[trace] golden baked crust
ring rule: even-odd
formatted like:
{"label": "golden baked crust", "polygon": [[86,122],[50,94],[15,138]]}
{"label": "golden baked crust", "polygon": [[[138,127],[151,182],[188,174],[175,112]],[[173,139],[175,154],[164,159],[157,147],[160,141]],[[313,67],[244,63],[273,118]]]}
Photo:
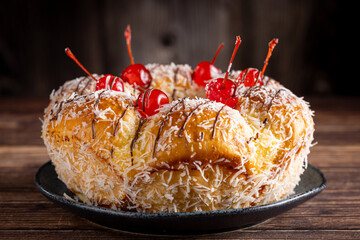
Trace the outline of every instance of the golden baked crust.
{"label": "golden baked crust", "polygon": [[[80,78],[67,82],[57,91],[52,94],[50,103],[45,112],[43,126],[43,139],[59,177],[74,193],[87,203],[119,209],[146,212],[177,212],[215,210],[245,207],[273,202],[286,197],[293,191],[307,162],[306,158],[313,138],[314,125],[308,104],[272,79],[264,78],[265,85],[251,88],[243,87],[236,90],[240,99],[234,109],[222,104],[194,96],[203,96],[204,92],[191,82],[191,68],[185,65],[146,65],[153,77],[152,86],[162,90],[175,100],[162,108],[159,113],[144,120],[135,108],[136,90],[129,85],[125,85],[125,93],[103,90],[94,92],[96,83],[89,78]],[[230,77],[236,75],[235,71]]]}

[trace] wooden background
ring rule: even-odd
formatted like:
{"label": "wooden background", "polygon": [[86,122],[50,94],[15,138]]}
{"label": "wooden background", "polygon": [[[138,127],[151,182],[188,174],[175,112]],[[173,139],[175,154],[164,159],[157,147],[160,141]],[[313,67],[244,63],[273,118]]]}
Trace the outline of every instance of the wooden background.
{"label": "wooden background", "polygon": [[276,79],[298,95],[360,95],[354,86],[357,82],[357,65],[355,49],[356,9],[346,1],[328,0],[313,1],[269,0],[245,1],[223,0],[180,0],[142,0],[120,1],[112,0],[84,1],[76,0],[48,1],[42,0],[26,1],[12,0],[0,3],[0,97],[47,97],[53,88],[57,88],[65,81],[85,74],[64,53],[65,46],[70,48],[90,72],[119,74],[130,62],[127,53],[123,33],[127,23],[132,26],[133,39],[132,45],[135,61],[142,63],[187,63],[193,66],[204,60],[211,60],[219,44],[224,41],[225,45],[215,64],[225,71],[233,49],[236,35],[240,35],[243,41],[233,64],[233,69],[243,69],[247,67],[261,68],[267,52],[267,44],[273,37],[279,37],[279,42],[270,61],[266,74]]}

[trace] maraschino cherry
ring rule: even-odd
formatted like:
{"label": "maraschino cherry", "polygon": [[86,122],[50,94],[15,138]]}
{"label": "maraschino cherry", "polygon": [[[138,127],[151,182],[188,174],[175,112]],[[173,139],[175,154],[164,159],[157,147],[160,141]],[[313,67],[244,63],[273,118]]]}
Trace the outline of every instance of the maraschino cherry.
{"label": "maraschino cherry", "polygon": [[236,37],[235,47],[230,61],[228,67],[227,71],[224,78],[218,78],[209,82],[206,86],[206,95],[208,99],[223,103],[229,106],[230,107],[234,108],[238,100],[238,96],[235,96],[236,88],[236,84],[232,81],[228,79],[228,75],[235,55],[241,42],[241,40],[239,36]]}
{"label": "maraschino cherry", "polygon": [[108,74],[104,76],[97,80],[90,72],[88,72],[86,68],[79,62],[75,56],[68,47],[67,49],[66,47],[65,52],[70,58],[76,62],[79,67],[93,79],[97,82],[96,85],[96,91],[104,89],[109,90],[111,90],[123,92],[124,88],[123,83],[119,77],[116,77],[110,74]]}
{"label": "maraschino cherry", "polygon": [[140,94],[136,102],[136,105],[138,110],[142,117],[146,118],[155,114],[158,112],[160,107],[164,105],[169,103],[169,99],[167,95],[162,91],[158,89],[150,89],[150,88]]}
{"label": "maraschino cherry", "polygon": [[235,81],[235,83],[239,86],[240,84],[244,84],[244,86],[248,87],[252,87],[256,85],[262,85],[264,84],[262,80],[264,75],[265,70],[268,64],[269,59],[274,49],[278,42],[278,38],[276,38],[269,42],[269,48],[265,62],[263,68],[261,72],[259,72],[259,70],[255,68],[248,68],[243,70],[239,75]]}
{"label": "maraschino cherry", "polygon": [[110,74],[107,74],[99,79],[96,85],[96,91],[103,89],[110,90],[118,91],[122,92],[124,91],[124,87],[123,83],[119,77],[114,76]]}
{"label": "maraschino cherry", "polygon": [[197,85],[205,87],[208,81],[209,80],[220,74],[221,74],[221,70],[214,66],[214,63],[218,55],[224,44],[223,43],[219,45],[219,46],[212,61],[212,62],[207,61],[203,61],[198,64],[195,68],[192,77],[194,81]]}
{"label": "maraschino cherry", "polygon": [[134,61],[132,54],[131,47],[131,32],[130,25],[128,25],[126,29],[124,34],[126,39],[127,44],[127,48],[131,63],[121,74],[120,77],[125,81],[131,84],[131,85],[139,87],[144,89],[148,87],[149,87],[150,84],[152,79],[150,72],[146,69],[144,65],[139,63],[135,64]]}

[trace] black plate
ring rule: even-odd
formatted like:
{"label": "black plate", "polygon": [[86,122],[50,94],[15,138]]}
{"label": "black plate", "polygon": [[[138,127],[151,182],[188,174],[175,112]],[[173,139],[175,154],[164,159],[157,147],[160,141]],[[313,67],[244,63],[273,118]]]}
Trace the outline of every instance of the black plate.
{"label": "black plate", "polygon": [[64,197],[64,193],[70,196],[73,196],[62,181],[58,179],[57,175],[50,161],[40,168],[35,177],[35,183],[43,195],[52,201],[80,216],[100,225],[120,230],[140,233],[161,234],[200,234],[229,231],[247,227],[260,223],[270,218],[280,214],[300,204],[320,193],[326,186],[326,179],[320,170],[310,164],[301,177],[301,181],[295,189],[295,194],[286,199],[274,203],[248,208],[214,211],[175,213],[143,213],[119,211],[98,207],[91,206],[83,203],[69,200]]}

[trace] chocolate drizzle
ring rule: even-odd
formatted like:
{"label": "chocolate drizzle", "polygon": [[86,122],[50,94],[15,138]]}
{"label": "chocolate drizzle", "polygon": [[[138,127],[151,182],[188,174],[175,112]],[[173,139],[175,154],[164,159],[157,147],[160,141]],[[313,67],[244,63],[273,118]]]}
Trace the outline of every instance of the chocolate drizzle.
{"label": "chocolate drizzle", "polygon": [[114,128],[113,136],[117,135],[116,134],[119,123],[124,117],[126,114],[129,107],[129,106],[128,104],[124,111],[120,117],[121,118],[118,118]]}
{"label": "chocolate drizzle", "polygon": [[97,115],[96,117],[96,113],[93,114],[92,127],[92,139],[95,139],[95,122]]}
{"label": "chocolate drizzle", "polygon": [[[54,107],[57,106],[58,106],[58,107],[55,114],[50,120],[50,121],[54,120],[58,120],[57,119],[60,113],[64,106],[64,104],[67,104],[72,102],[78,99],[79,98],[81,97],[79,96],[77,96],[75,97],[60,101],[55,101],[53,107],[50,112],[50,115],[53,115],[54,113]],[[61,89],[62,91],[64,90],[62,89]],[[91,95],[90,93],[89,95]]]}
{"label": "chocolate drizzle", "polygon": [[85,90],[86,90],[88,86],[90,83],[90,81],[96,81],[93,79],[88,77],[87,79],[88,79],[87,83],[86,84],[80,93],[80,95],[83,95]]}
{"label": "chocolate drizzle", "polygon": [[215,118],[212,130],[212,134],[211,138],[213,139],[215,138],[216,126],[217,123],[219,118],[220,113],[226,105],[223,105],[217,113],[216,117]]}
{"label": "chocolate drizzle", "polygon": [[[49,115],[51,115],[49,116],[53,115],[54,111],[54,106],[58,104],[58,101],[55,101],[53,107],[52,107]],[[53,120],[54,116],[53,118],[50,120]]]}
{"label": "chocolate drizzle", "polygon": [[[278,97],[281,91],[284,91],[284,89],[279,89],[274,95],[270,101],[270,103],[267,110],[267,114],[269,113],[273,105],[273,101]],[[247,142],[248,145],[252,140],[257,140],[259,136],[259,132],[257,132],[255,137],[250,137],[250,138]],[[262,123],[261,129],[262,128],[264,128],[268,122],[268,118],[266,117]]]}
{"label": "chocolate drizzle", "polygon": [[178,78],[179,67],[176,67],[174,71],[173,70],[174,78],[174,86],[172,94],[172,96],[171,96],[173,101],[175,100],[176,94],[177,88],[176,90],[176,85]]}
{"label": "chocolate drizzle", "polygon": [[174,84],[178,83],[177,82],[177,78],[178,80],[177,76],[179,71],[179,67],[176,67],[175,71],[174,69]]}
{"label": "chocolate drizzle", "polygon": [[[270,103],[267,110],[267,114],[269,113],[273,105],[274,98],[275,99],[276,99],[282,90],[283,91],[285,90],[283,89],[279,89],[274,95],[270,101]],[[267,125],[268,119],[269,118],[265,118],[263,122],[262,121],[263,126],[261,127],[265,127],[266,123]]]}
{"label": "chocolate drizzle", "polygon": [[147,87],[150,88],[154,78],[152,76],[151,72],[153,71],[160,66],[160,64],[155,64],[157,65],[152,68],[153,69],[148,69],[148,70],[150,73],[151,78],[149,83]]}
{"label": "chocolate drizzle", "polygon": [[192,75],[189,71],[185,71],[188,79],[189,79],[191,85],[193,85],[193,80]]}
{"label": "chocolate drizzle", "polygon": [[252,140],[257,140],[259,136],[259,133],[256,133],[256,135],[254,138],[253,136],[249,138],[249,140],[247,142],[248,145]]}
{"label": "chocolate drizzle", "polygon": [[265,80],[264,82],[265,78],[264,76],[263,81],[265,86],[267,86],[269,83],[271,79],[269,78],[268,77],[266,83]]}
{"label": "chocolate drizzle", "polygon": [[114,156],[114,148],[112,147],[110,151],[111,158],[115,157]]}
{"label": "chocolate drizzle", "polygon": [[276,99],[281,91],[286,91],[283,89],[279,89],[275,94],[271,100],[267,110],[267,113],[269,113],[269,112],[272,107],[274,99]]}
{"label": "chocolate drizzle", "polygon": [[197,140],[198,142],[202,142],[204,139],[204,132],[201,132],[200,131],[199,136]]}
{"label": "chocolate drizzle", "polygon": [[151,94],[152,89],[148,88],[145,92],[144,96],[143,97],[143,111],[145,114],[145,106],[148,106],[149,104],[149,97]]}
{"label": "chocolate drizzle", "polygon": [[87,77],[85,77],[81,79],[78,83],[76,88],[74,92],[77,93],[78,93],[79,89],[80,86],[83,81],[87,80]]}
{"label": "chocolate drizzle", "polygon": [[176,94],[177,89],[175,87],[173,90],[172,96],[173,102],[175,100]]}
{"label": "chocolate drizzle", "polygon": [[[95,122],[97,117],[96,113],[94,112],[93,116],[92,125],[92,138],[95,139]],[[94,107],[94,111],[96,111],[97,106],[98,107],[100,100],[101,95],[106,91],[102,91],[98,96],[95,102]]]}
{"label": "chocolate drizzle", "polygon": [[243,96],[246,97],[251,91],[252,90],[257,87],[259,86],[256,86],[256,84],[259,79],[260,78],[257,78],[255,83],[254,86],[249,87],[245,92]]}
{"label": "chocolate drizzle", "polygon": [[249,93],[250,93],[252,89],[254,89],[255,86],[251,86],[253,87],[249,87],[245,92],[243,95],[245,97],[247,97]]}
{"label": "chocolate drizzle", "polygon": [[268,120],[267,116],[262,123],[264,125],[261,127],[265,127],[266,123],[267,125]]}
{"label": "chocolate drizzle", "polygon": [[55,103],[59,105],[57,111],[53,117],[52,116],[51,121],[53,120],[57,120],[59,114],[62,109],[62,107],[64,103],[64,101],[59,102],[61,103]]}
{"label": "chocolate drizzle", "polygon": [[187,115],[183,124],[179,130],[179,132],[178,137],[182,137],[184,136],[183,134],[184,129],[185,131],[185,127],[187,123],[190,119],[191,117],[197,109],[201,106],[206,104],[210,102],[211,101],[207,101],[199,104]]}
{"label": "chocolate drizzle", "polygon": [[157,144],[159,140],[161,133],[166,121],[168,120],[170,113],[172,113],[175,108],[180,104],[184,102],[184,99],[180,99],[182,100],[177,103],[169,110],[160,124],[159,128],[154,144],[153,152],[152,157],[156,156],[155,155]]}
{"label": "chocolate drizzle", "polygon": [[132,167],[133,165],[133,152],[135,145],[136,142],[138,138],[139,133],[143,125],[147,120],[148,119],[141,118],[137,129],[133,139],[130,146],[131,162]]}
{"label": "chocolate drizzle", "polygon": [[[113,136],[117,135],[116,134],[119,123],[124,117],[126,114],[129,107],[129,105],[127,105],[124,111],[120,117],[121,118],[118,118],[114,128]],[[114,148],[112,147],[110,152],[112,159],[114,155],[113,156],[114,152]]]}
{"label": "chocolate drizzle", "polygon": [[[145,106],[148,105],[149,97],[149,96],[151,93],[152,89],[148,88],[149,89],[146,89],[142,97],[142,110],[145,114]],[[137,98],[136,103],[136,107],[139,106],[139,98]],[[150,90],[150,94],[149,92]]]}

